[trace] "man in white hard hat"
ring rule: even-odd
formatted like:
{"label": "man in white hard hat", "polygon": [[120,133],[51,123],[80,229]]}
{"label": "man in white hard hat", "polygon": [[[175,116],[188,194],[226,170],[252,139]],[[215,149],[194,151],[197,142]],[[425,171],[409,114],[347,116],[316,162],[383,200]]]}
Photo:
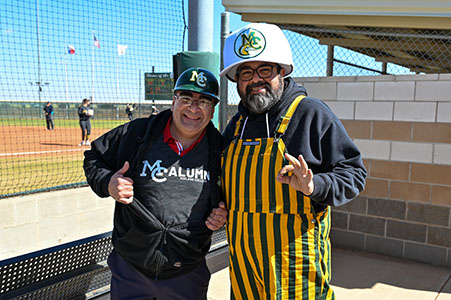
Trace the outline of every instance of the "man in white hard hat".
{"label": "man in white hard hat", "polygon": [[226,40],[224,51],[224,70],[219,74],[235,82],[241,99],[238,112],[231,120],[224,132],[225,147],[222,163],[222,186],[229,212],[227,226],[230,259],[231,299],[334,299],[335,295],[329,284],[331,278],[330,261],[330,206],[339,206],[351,201],[363,190],[367,173],[363,164],[361,154],[346,132],[338,117],[320,100],[307,96],[307,91],[288,76],[293,70],[293,61],[289,43],[280,28],[274,25],[253,23],[233,32]]}

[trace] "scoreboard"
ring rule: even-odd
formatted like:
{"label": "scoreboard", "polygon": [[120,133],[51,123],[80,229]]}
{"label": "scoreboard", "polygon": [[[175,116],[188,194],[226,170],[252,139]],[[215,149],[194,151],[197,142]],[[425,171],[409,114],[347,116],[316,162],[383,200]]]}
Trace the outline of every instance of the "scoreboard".
{"label": "scoreboard", "polygon": [[145,83],[145,100],[171,100],[173,92],[173,79],[170,73],[144,73]]}

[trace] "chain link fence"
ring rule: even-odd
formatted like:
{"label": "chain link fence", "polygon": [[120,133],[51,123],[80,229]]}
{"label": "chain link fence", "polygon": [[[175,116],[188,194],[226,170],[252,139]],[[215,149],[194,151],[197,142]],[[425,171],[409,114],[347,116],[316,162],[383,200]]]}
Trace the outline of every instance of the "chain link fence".
{"label": "chain link fence", "polygon": [[[413,74],[444,73],[451,73],[451,30],[438,30],[387,28],[338,26],[334,27],[324,27],[309,25],[285,24],[275,24],[282,28],[290,43],[295,67],[291,77],[355,76],[367,76]],[[236,113],[239,100],[235,84],[229,83],[228,115],[229,119]]]}
{"label": "chain link fence", "polygon": [[[173,74],[172,55],[185,50],[187,27],[185,16],[187,12],[184,0],[168,1],[113,1],[22,0],[18,1],[1,1],[0,6],[1,41],[0,46],[0,151],[0,198],[29,193],[87,184],[82,169],[83,152],[88,147],[80,146],[81,136],[78,115],[78,108],[85,97],[92,100],[91,108],[95,111],[92,121],[91,141],[110,129],[129,121],[125,110],[127,102],[135,105],[134,117],[145,117],[151,114],[153,104],[160,110],[169,107],[157,101],[144,101],[144,73],[158,73]],[[54,130],[47,130],[44,108],[47,102],[52,102]]]}

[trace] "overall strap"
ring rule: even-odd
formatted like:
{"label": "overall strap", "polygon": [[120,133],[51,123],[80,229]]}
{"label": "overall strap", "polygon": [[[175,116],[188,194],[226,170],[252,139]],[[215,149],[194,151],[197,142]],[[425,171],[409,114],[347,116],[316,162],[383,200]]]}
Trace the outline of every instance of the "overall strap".
{"label": "overall strap", "polygon": [[297,107],[301,100],[306,97],[305,95],[301,95],[297,97],[296,97],[287,110],[285,114],[280,117],[279,123],[276,129],[275,136],[275,140],[281,139],[279,138],[282,137],[286,130]]}
{"label": "overall strap", "polygon": [[235,131],[233,137],[233,141],[236,141],[238,138],[239,132],[241,125],[242,119],[243,121],[243,117],[241,114],[240,116],[236,123],[235,124]]}

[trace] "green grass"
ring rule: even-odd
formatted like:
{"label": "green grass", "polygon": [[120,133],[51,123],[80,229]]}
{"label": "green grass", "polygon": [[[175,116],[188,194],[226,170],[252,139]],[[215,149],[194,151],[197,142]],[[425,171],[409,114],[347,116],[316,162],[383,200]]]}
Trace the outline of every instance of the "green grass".
{"label": "green grass", "polygon": [[61,155],[52,157],[51,161],[42,157],[9,159],[0,159],[0,182],[6,183],[0,186],[0,196],[3,195],[20,193],[32,190],[50,188],[63,185],[85,181],[85,178],[82,166],[83,157],[81,153],[77,155],[65,156]]}
{"label": "green grass", "polygon": [[[45,119],[25,119],[15,118],[17,119],[9,118],[0,119],[0,126],[45,126]],[[94,118],[91,122],[93,127],[101,129],[111,129],[119,125],[126,123],[129,120],[96,120]],[[79,126],[79,121],[74,119],[55,119],[54,122],[56,127],[70,128]]]}
{"label": "green grass", "polygon": [[[13,156],[0,158],[0,196],[24,193],[36,190],[51,189],[55,187],[79,183],[86,181],[82,167],[83,159],[83,155],[81,151],[80,152],[62,153],[49,155]],[[0,126],[20,126],[31,127],[36,126],[45,127],[45,120],[41,119],[14,119],[4,118],[0,120]],[[127,120],[92,120],[92,126],[96,129],[109,130],[129,121]],[[54,119],[56,128],[79,128],[78,120],[70,119]]]}
{"label": "green grass", "polygon": [[[60,186],[75,184],[86,181],[82,167],[83,159],[83,155],[81,151],[79,152],[63,153],[48,155],[13,156],[0,158],[0,196],[20,194],[30,192],[30,191],[51,189]],[[0,118],[0,126],[19,126],[32,127],[36,126],[45,128],[45,119],[40,119]],[[127,122],[129,120],[98,120],[92,119],[92,128],[107,131]],[[55,128],[79,128],[79,123],[78,119],[55,119]]]}

